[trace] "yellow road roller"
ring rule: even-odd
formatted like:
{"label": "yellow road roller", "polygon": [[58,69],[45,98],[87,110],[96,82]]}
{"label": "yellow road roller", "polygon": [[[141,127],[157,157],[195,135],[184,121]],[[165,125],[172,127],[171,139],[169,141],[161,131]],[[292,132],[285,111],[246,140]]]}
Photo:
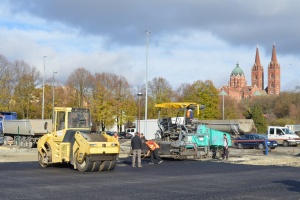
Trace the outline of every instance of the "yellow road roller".
{"label": "yellow road roller", "polygon": [[[77,169],[82,172],[99,171],[104,171],[113,170],[116,166],[118,157],[120,150],[120,143],[113,137],[108,135],[104,132],[100,133],[91,133],[91,118],[89,109],[85,108],[55,107],[52,130],[40,138],[37,145],[38,151],[38,159],[40,166],[44,168],[56,163],[68,163],[73,165],[74,169]],[[44,123],[45,129],[47,129],[47,123]]]}

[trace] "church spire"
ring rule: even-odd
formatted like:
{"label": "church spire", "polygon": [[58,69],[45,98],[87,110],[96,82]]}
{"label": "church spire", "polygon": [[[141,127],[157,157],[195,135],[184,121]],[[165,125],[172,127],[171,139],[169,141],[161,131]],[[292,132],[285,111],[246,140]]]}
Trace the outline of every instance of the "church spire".
{"label": "church spire", "polygon": [[258,43],[257,45],[256,52],[255,60],[255,64],[258,66],[261,66],[259,52],[258,47]]}
{"label": "church spire", "polygon": [[261,66],[260,57],[259,55],[258,44],[256,48],[255,62],[252,68],[251,77],[252,83],[252,87],[257,86],[259,90],[263,90],[264,88],[264,72],[262,64]]}
{"label": "church spire", "polygon": [[276,54],[275,41],[273,44],[272,55],[271,62],[276,63],[277,63],[277,58]]}

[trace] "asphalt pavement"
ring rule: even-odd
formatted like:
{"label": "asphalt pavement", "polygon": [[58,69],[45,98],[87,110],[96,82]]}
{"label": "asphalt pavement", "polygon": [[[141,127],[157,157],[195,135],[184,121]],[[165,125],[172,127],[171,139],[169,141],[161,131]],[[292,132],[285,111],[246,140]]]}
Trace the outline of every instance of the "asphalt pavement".
{"label": "asphalt pavement", "polygon": [[133,200],[148,199],[252,199],[299,199],[300,195],[300,179],[299,168],[289,167],[265,166],[253,166],[233,164],[226,162],[166,160],[160,165],[153,165],[147,164],[151,161],[147,158],[142,161],[143,168],[133,168],[130,166],[131,162],[131,157],[126,158],[121,158],[115,170],[104,172],[95,172],[83,173],[73,169],[67,165],[59,165],[45,168],[41,168],[37,162],[28,162],[0,163],[0,179],[1,188],[0,199],[101,199],[120,199],[125,200],[129,199]]}
{"label": "asphalt pavement", "polygon": [[[163,163],[159,165],[149,165],[150,159],[146,158],[142,160],[143,168],[131,168],[131,157],[128,156],[130,140],[122,140],[120,159],[115,170],[104,172],[96,172],[82,173],[74,169],[68,165],[56,165],[51,167],[43,168],[39,166],[37,161],[31,162],[10,162],[0,163],[0,182],[1,188],[0,199],[103,199],[120,199],[124,200],[131,199],[252,199],[300,199],[300,179],[299,168],[295,167],[271,166],[262,166],[234,164],[229,161],[214,160],[210,159],[201,161],[164,159]],[[241,149],[231,148],[230,151],[233,156],[246,155],[260,155],[264,153],[261,150],[253,149]],[[272,154],[294,154],[299,153],[300,147],[292,148],[279,147],[271,151]],[[9,153],[16,152],[28,152],[36,154],[36,149],[26,149],[13,146],[1,147],[1,151]]]}

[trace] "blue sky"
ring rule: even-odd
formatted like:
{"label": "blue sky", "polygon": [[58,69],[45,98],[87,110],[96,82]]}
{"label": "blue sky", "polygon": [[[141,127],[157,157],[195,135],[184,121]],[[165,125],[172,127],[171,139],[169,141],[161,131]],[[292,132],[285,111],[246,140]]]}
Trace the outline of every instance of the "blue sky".
{"label": "blue sky", "polygon": [[281,66],[281,90],[292,90],[296,86],[300,85],[298,79],[300,59],[300,28],[296,25],[300,18],[300,1],[294,0],[287,0],[283,3],[279,0],[256,0],[248,1],[230,0],[226,1],[220,0],[209,1],[195,0],[188,0],[184,1],[174,0],[157,1],[123,0],[26,0],[19,1],[5,0],[0,0],[0,53],[11,61],[22,60],[36,67],[43,73],[43,56],[47,56],[45,77],[51,77],[54,70],[58,72],[56,76],[62,83],[67,79],[69,74],[78,67],[82,67],[93,73],[107,72],[124,76],[135,89],[145,83],[146,55],[146,33],[144,29],[150,30],[148,54],[148,80],[159,76],[165,78],[175,90],[181,83],[192,83],[198,80],[212,80],[217,88],[228,84],[230,74],[238,61],[245,74],[249,86],[251,83],[251,68],[254,63],[256,47],[258,43],[261,61],[265,71],[265,87],[267,79],[267,68],[270,61],[273,42],[276,44],[277,58]]}

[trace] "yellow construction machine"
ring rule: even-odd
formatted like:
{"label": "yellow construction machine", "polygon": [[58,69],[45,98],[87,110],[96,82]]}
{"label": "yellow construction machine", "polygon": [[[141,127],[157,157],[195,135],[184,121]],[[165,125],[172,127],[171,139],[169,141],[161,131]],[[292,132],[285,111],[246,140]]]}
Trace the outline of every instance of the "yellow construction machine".
{"label": "yellow construction machine", "polygon": [[[91,122],[90,112],[89,109],[83,108],[56,107],[54,110],[54,115],[52,131],[46,134],[39,139],[37,147],[38,149],[38,158],[40,166],[44,168],[52,164],[59,163],[69,163],[74,166],[74,169],[77,169],[82,172],[97,171],[105,171],[112,170],[115,168],[117,161],[117,157],[120,151],[120,144],[114,137],[107,135],[104,131],[100,134],[90,132]],[[47,123],[45,123],[45,129],[47,129]]]}

